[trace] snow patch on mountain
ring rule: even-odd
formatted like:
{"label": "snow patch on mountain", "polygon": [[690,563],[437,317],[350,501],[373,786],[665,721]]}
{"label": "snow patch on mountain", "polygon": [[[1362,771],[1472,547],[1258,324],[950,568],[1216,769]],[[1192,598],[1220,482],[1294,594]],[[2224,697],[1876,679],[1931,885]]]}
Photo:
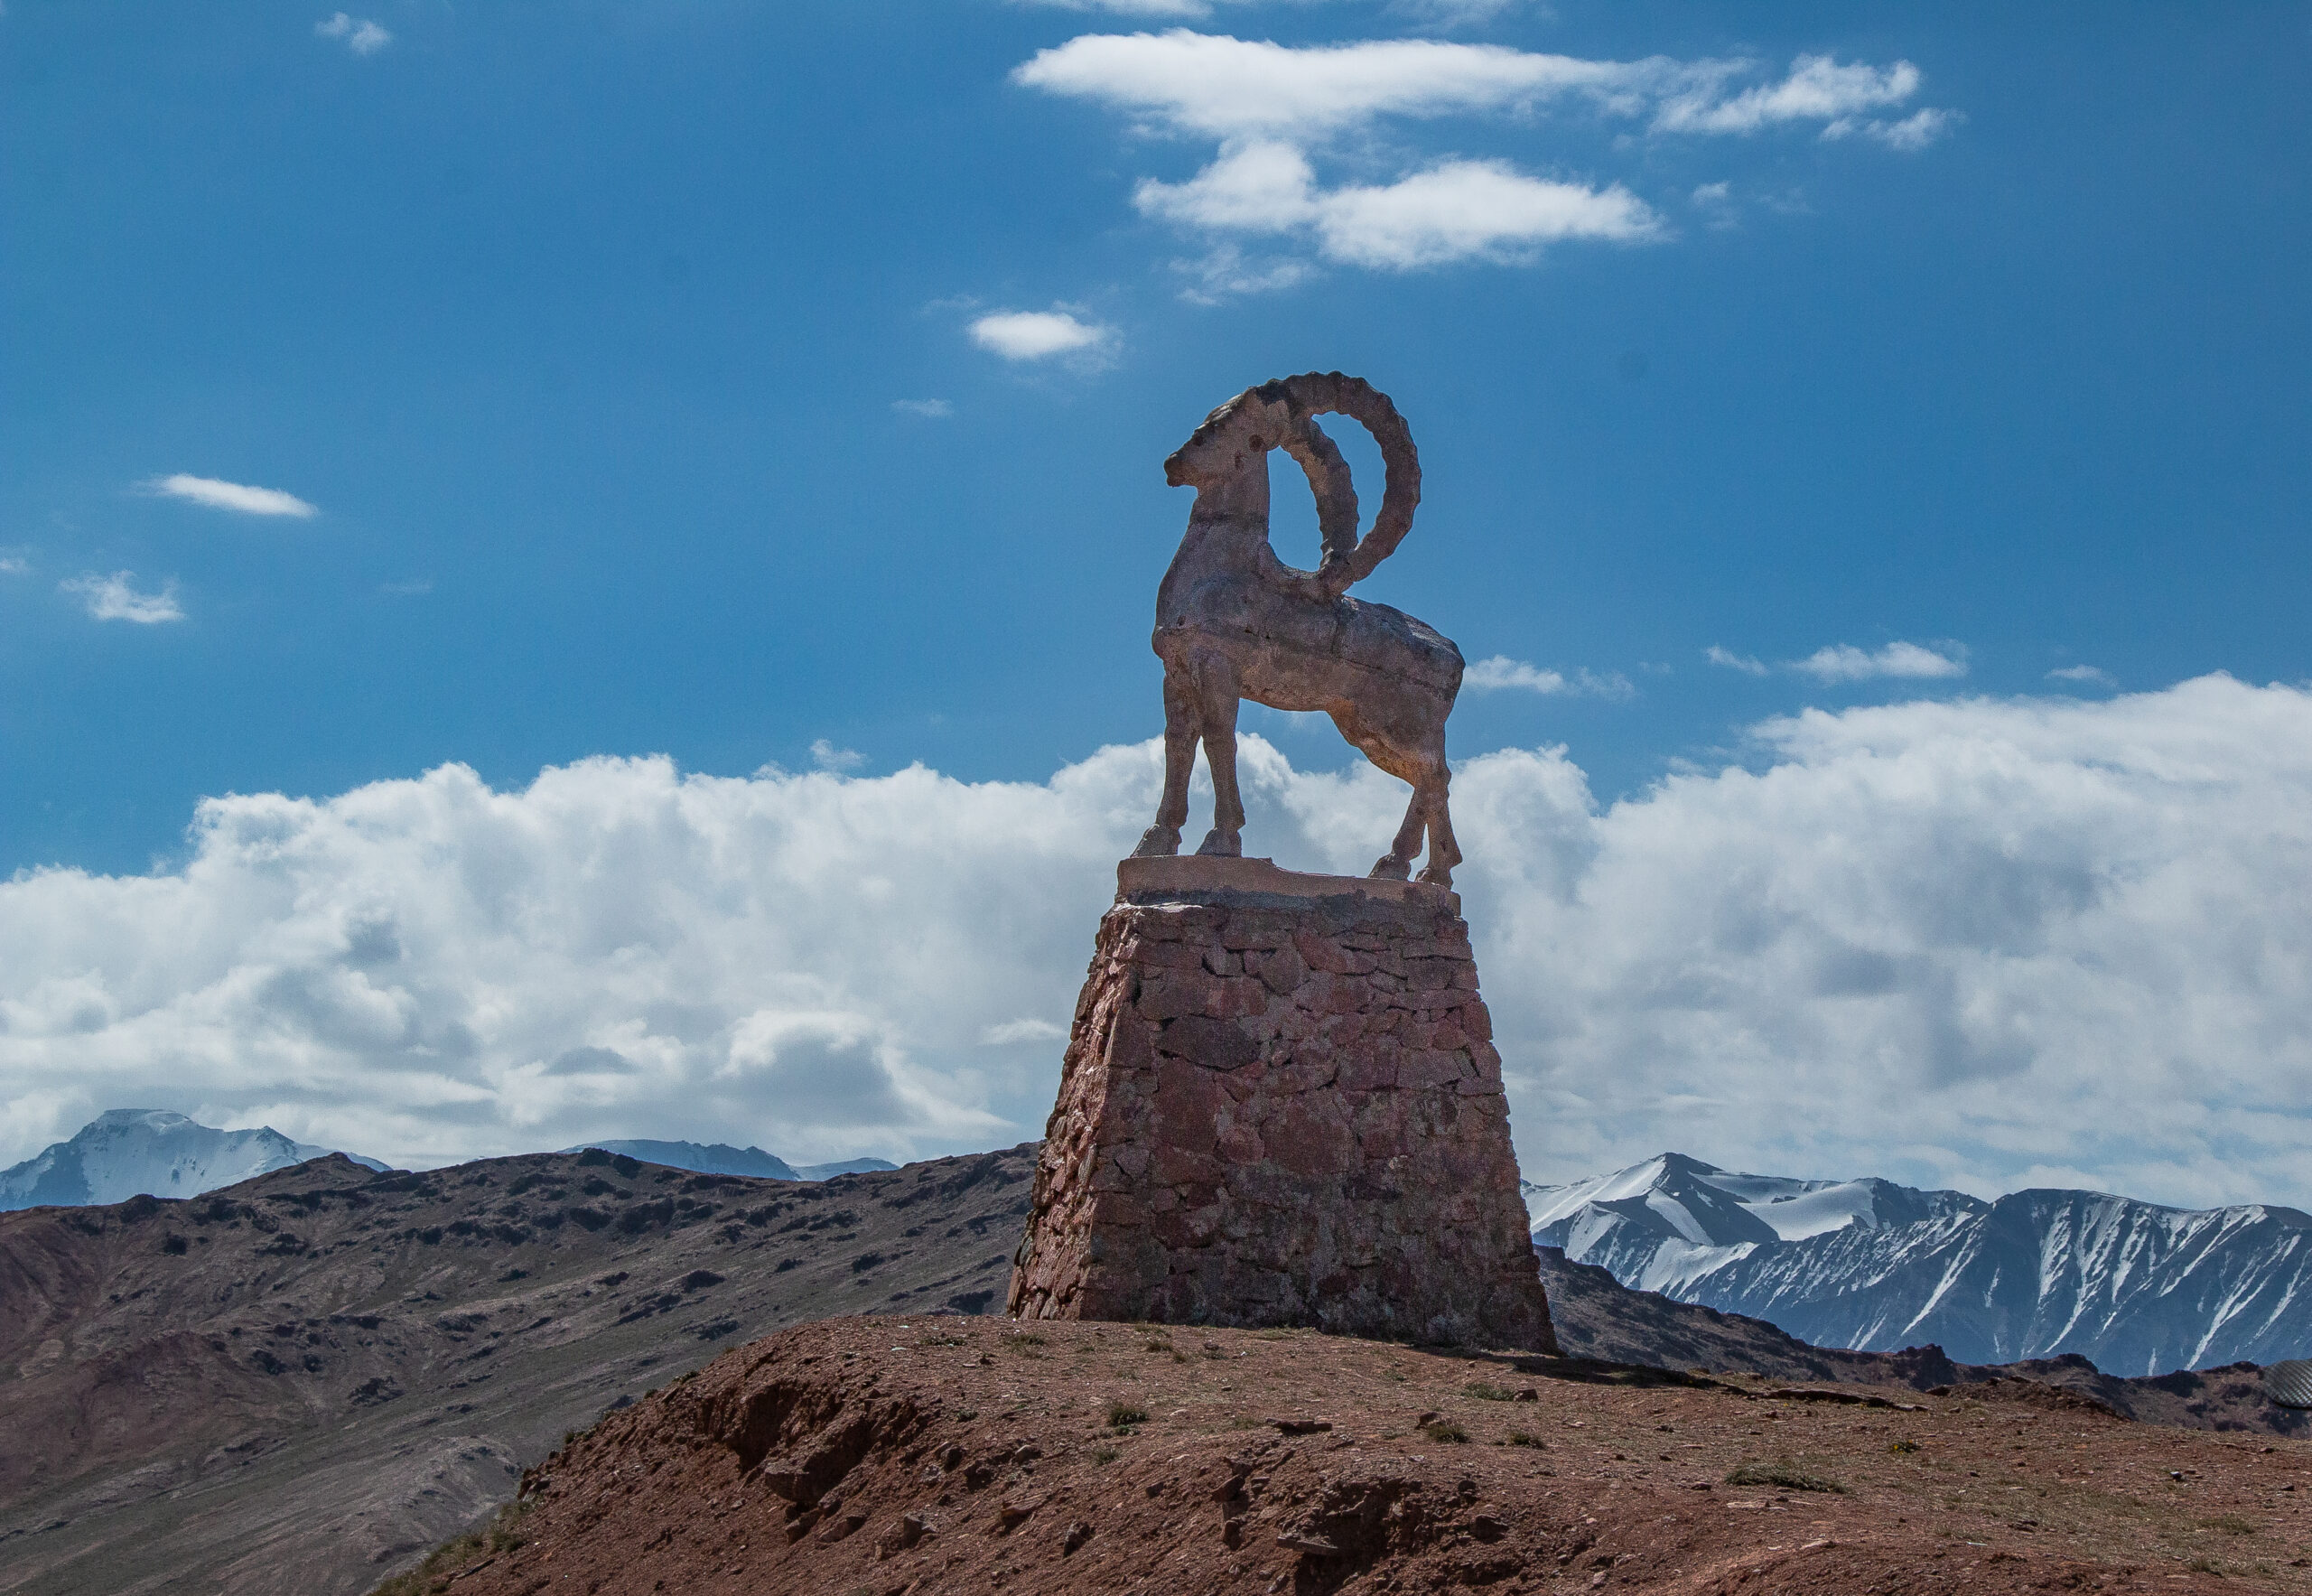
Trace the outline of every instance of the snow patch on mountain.
{"label": "snow patch on mountain", "polygon": [[[139,1195],[179,1199],[187,1198],[316,1158],[330,1156],[334,1150],[299,1143],[269,1127],[219,1131],[171,1112],[131,1109],[103,1112],[74,1136],[0,1172],[0,1209],[114,1203]],[[349,1154],[358,1163],[382,1171],[389,1166],[372,1159]]]}
{"label": "snow patch on mountain", "polygon": [[1832,1181],[1731,1173],[1681,1154],[1668,1153],[1623,1171],[1560,1186],[1525,1186],[1535,1240],[1608,1270],[1625,1284],[1766,1321],[1813,1344],[1885,1352],[1933,1341],[1959,1361],[1990,1364],[2079,1353],[2110,1372],[2134,1375],[2307,1356],[2312,1341],[2312,1216],[2267,1204],[2186,1211],[2096,1192],[2035,1190],[1986,1202],[1956,1191],[1922,1190],[1876,1179]]}

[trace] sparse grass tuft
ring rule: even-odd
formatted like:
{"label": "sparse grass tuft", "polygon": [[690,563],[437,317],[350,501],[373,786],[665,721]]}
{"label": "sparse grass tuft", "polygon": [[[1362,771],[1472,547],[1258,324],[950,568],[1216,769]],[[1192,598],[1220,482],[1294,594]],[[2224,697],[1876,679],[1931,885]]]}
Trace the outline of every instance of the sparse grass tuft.
{"label": "sparse grass tuft", "polygon": [[437,1547],[416,1568],[383,1582],[371,1592],[371,1596],[436,1596],[449,1589],[453,1577],[468,1565],[483,1557],[517,1549],[525,1543],[517,1527],[532,1505],[517,1500],[500,1508],[489,1524],[456,1537]]}
{"label": "sparse grass tuft", "polygon": [[1725,1483],[1740,1486],[1772,1486],[1793,1490],[1844,1494],[1846,1488],[1839,1482],[1825,1477],[1806,1472],[1787,1461],[1767,1465],[1742,1464],[1725,1475]]}
{"label": "sparse grass tuft", "polygon": [[1506,1445],[1546,1450],[1547,1442],[1542,1438],[1524,1430],[1513,1430],[1508,1435]]}
{"label": "sparse grass tuft", "polygon": [[1149,1416],[1146,1409],[1119,1399],[1111,1402],[1107,1409],[1106,1422],[1111,1428],[1123,1429],[1146,1422]]}
{"label": "sparse grass tuft", "polygon": [[1515,1393],[1487,1382],[1476,1381],[1464,1386],[1464,1391],[1468,1396],[1480,1400],[1498,1402],[1510,1402],[1515,1400]]}
{"label": "sparse grass tuft", "polygon": [[2239,1515],[2226,1515],[2200,1520],[2205,1527],[2234,1535],[2248,1535],[2257,1533],[2257,1526],[2251,1521]]}
{"label": "sparse grass tuft", "polygon": [[1432,1442],[1440,1444],[1454,1444],[1466,1443],[1468,1440],[1468,1433],[1462,1426],[1448,1419],[1439,1418],[1421,1425],[1421,1433]]}
{"label": "sparse grass tuft", "polygon": [[1110,1446],[1103,1446],[1094,1450],[1091,1455],[1095,1463],[1105,1465],[1114,1462],[1121,1454],[1119,1449]]}
{"label": "sparse grass tuft", "polygon": [[1889,1443],[1888,1450],[1891,1454],[1905,1455],[1915,1453],[1921,1450],[1919,1443],[1907,1438],[1898,1438]]}

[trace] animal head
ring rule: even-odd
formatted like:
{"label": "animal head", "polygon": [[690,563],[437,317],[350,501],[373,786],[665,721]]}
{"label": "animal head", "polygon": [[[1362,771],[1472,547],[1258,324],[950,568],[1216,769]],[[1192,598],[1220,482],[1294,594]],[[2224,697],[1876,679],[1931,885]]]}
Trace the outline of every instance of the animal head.
{"label": "animal head", "polygon": [[[1393,550],[1409,528],[1420,497],[1420,469],[1409,431],[1389,397],[1364,381],[1336,371],[1281,378],[1247,389],[1213,411],[1165,463],[1168,483],[1205,490],[1226,483],[1273,448],[1284,447],[1302,467],[1316,496],[1328,562],[1344,562],[1353,581],[1362,578]],[[1371,530],[1358,541],[1356,499],[1346,462],[1313,418],[1324,413],[1346,414],[1371,433],[1383,455],[1386,479],[1383,503]]]}
{"label": "animal head", "polygon": [[1251,461],[1284,443],[1287,434],[1306,425],[1306,416],[1276,382],[1245,391],[1214,410],[1165,463],[1167,481],[1172,486],[1215,487],[1231,479]]}

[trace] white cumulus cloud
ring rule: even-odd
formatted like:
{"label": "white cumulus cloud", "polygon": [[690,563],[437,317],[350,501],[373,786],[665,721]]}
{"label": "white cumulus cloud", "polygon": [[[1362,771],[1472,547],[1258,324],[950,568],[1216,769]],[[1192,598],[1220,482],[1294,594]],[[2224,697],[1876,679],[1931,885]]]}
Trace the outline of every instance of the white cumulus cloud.
{"label": "white cumulus cloud", "polygon": [[2117,678],[2105,669],[2091,665],[2080,664],[2068,667],[2051,669],[2046,674],[2048,679],[2112,688],[2118,686]]}
{"label": "white cumulus cloud", "polygon": [[[1155,742],[1103,750],[1039,782],[961,783],[918,766],[886,776],[684,777],[665,759],[590,759],[500,792],[457,765],[318,800],[246,794],[203,803],[182,866],[135,878],[34,869],[0,885],[0,1163],[23,1156],[106,1107],[149,1103],[406,1161],[440,1160],[620,1135],[752,1142],[802,1158],[958,1150],[1034,1135],[1050,1107],[1059,1043],[1114,869],[1151,812],[1162,761]],[[1868,1174],[1992,1191],[2053,1178],[2172,1202],[2312,1199],[2312,692],[2215,677],[2113,698],[1928,701],[1775,719],[1755,729],[1744,760],[1601,806],[1564,750],[1504,750],[1464,761],[1452,786],[1464,901],[1506,1068],[1521,1159],[1535,1179],[1593,1172],[1675,1146],[1729,1166]],[[1297,868],[1360,872],[1394,830],[1405,789],[1364,764],[1301,771],[1254,735],[1243,738],[1248,847]]]}
{"label": "white cumulus cloud", "polygon": [[1713,644],[1704,652],[1709,663],[1757,677],[1777,670],[1806,676],[1824,684],[1885,678],[1913,679],[1945,679],[1964,677],[1969,669],[1966,648],[1949,641],[1932,648],[1897,639],[1872,652],[1849,644],[1828,645],[1804,658],[1784,661],[1776,667]]}
{"label": "white cumulus cloud", "polygon": [[1953,644],[1943,644],[1938,650],[1899,639],[1871,652],[1846,644],[1826,647],[1803,659],[1791,662],[1788,668],[1823,682],[1854,681],[1882,677],[1910,678],[1953,678],[1967,674],[1966,650]]}
{"label": "white cumulus cloud", "polygon": [[1655,115],[1654,126],[1662,131],[1748,135],[1767,126],[1802,120],[1819,121],[1844,134],[1859,114],[1900,105],[1916,92],[1922,78],[1916,67],[1906,61],[1881,70],[1864,63],[1840,64],[1832,57],[1801,55],[1783,79],[1724,96],[1718,82],[1701,82],[1669,94]]}
{"label": "white cumulus cloud", "polygon": [[175,582],[167,582],[159,593],[140,593],[134,587],[134,572],[120,571],[106,575],[93,573],[59,583],[61,591],[80,597],[89,616],[98,621],[123,621],[140,625],[182,621],[183,612],[177,601]]}
{"label": "white cumulus cloud", "polygon": [[999,1046],[1021,1042],[1056,1042],[1064,1044],[1068,1034],[1067,1026],[1051,1021],[1031,1017],[1024,1017],[983,1028],[980,1038],[984,1045]]}
{"label": "white cumulus cloud", "polygon": [[1235,295],[1280,290],[1305,280],[1314,269],[1308,262],[1282,256],[1263,257],[1249,257],[1234,242],[1214,246],[1203,257],[1172,261],[1171,269],[1193,280],[1180,291],[1180,297],[1192,303],[1212,304]]}
{"label": "white cumulus cloud", "polygon": [[1177,185],[1145,180],[1135,191],[1135,203],[1145,213],[1211,231],[1311,232],[1326,259],[1399,271],[1473,257],[1513,256],[1534,247],[1571,238],[1640,241],[1658,232],[1658,220],[1645,205],[1620,187],[1607,191],[1531,178],[1499,162],[1448,162],[1384,185],[1352,185],[1319,191],[1307,157],[1291,145],[1257,142],[1233,150],[1189,181]]}
{"label": "white cumulus cloud", "polygon": [[1451,161],[1381,186],[1347,186],[1326,194],[1317,228],[1326,257],[1365,266],[1407,269],[1471,258],[1515,258],[1532,247],[1569,238],[1640,241],[1657,236],[1659,224],[1648,207],[1620,186],[1605,190],[1528,177],[1499,161]]}
{"label": "white cumulus cloud", "polygon": [[390,32],[374,21],[354,18],[340,11],[314,24],[314,31],[317,36],[342,41],[355,55],[366,56],[384,48],[393,41]]}
{"label": "white cumulus cloud", "polygon": [[[1921,76],[1908,61],[1886,68],[1802,56],[1781,79],[1744,85],[1758,70],[1750,61],[1599,61],[1431,39],[1395,39],[1298,47],[1176,28],[1160,33],[1087,34],[1042,51],[1013,71],[1018,85],[1100,104],[1123,115],[1141,133],[1217,141],[1217,157],[1186,182],[1142,181],[1133,197],[1142,213],[1217,238],[1231,233],[1303,234],[1319,258],[1367,268],[1405,270],[1467,260],[1520,261],[1558,240],[1645,241],[1666,236],[1655,210],[1622,184],[1533,175],[1497,155],[1415,158],[1376,175],[1373,127],[1384,118],[1416,121],[1450,117],[1524,120],[1562,105],[1644,126],[1651,135],[1745,135],[1776,124],[1812,121],[1829,137],[1860,133],[1906,149],[1932,140],[1944,113],[1923,111],[1898,125],[1869,115],[1910,99]],[[1217,249],[1193,299],[1289,285],[1306,275],[1274,269],[1235,273]],[[1319,173],[1319,159],[1367,170],[1328,182]]]}
{"label": "white cumulus cloud", "polygon": [[286,491],[179,473],[155,479],[146,485],[150,491],[214,508],[258,516],[307,518],[318,514],[316,507]]}
{"label": "white cumulus cloud", "polygon": [[1300,47],[1175,29],[1159,34],[1085,35],[1043,51],[1014,70],[1013,80],[1023,86],[1107,105],[1155,129],[1227,139],[1278,137],[1304,141],[1352,130],[1384,116],[1422,117],[1521,109],[1573,92],[1614,104],[1675,70],[1675,63],[1590,61],[1496,46],[1423,40],[1391,40]]}
{"label": "white cumulus cloud", "polygon": [[864,762],[864,756],[855,751],[837,746],[825,738],[818,738],[809,745],[815,766],[820,770],[836,772],[848,772],[859,769]]}
{"label": "white cumulus cloud", "polygon": [[1705,657],[1711,664],[1756,677],[1763,677],[1768,674],[1771,667],[1754,657],[1741,655],[1714,644],[1706,649]]}
{"label": "white cumulus cloud", "polygon": [[1545,695],[1590,695],[1624,701],[1635,695],[1636,688],[1620,672],[1595,673],[1585,667],[1577,668],[1571,677],[1555,669],[1543,668],[1498,654],[1468,666],[1464,677],[1464,686],[1479,691],[1522,690]]}
{"label": "white cumulus cloud", "polygon": [[1963,119],[1958,112],[1928,107],[1898,120],[1868,119],[1841,119],[1824,129],[1824,138],[1836,138],[1858,134],[1904,152],[1921,150],[1937,140]]}
{"label": "white cumulus cloud", "polygon": [[1054,357],[1095,355],[1108,348],[1114,341],[1114,329],[1084,319],[1062,306],[1048,312],[998,312],[981,315],[969,323],[968,333],[974,344],[1012,361],[1038,361]]}
{"label": "white cumulus cloud", "polygon": [[[1157,21],[1199,21],[1208,18],[1221,6],[1263,4],[1265,0],[1013,0],[1014,3],[1082,13],[1092,13]],[[1450,26],[1483,23],[1517,6],[1523,0],[1394,0],[1390,8],[1419,20]],[[1302,0],[1310,5],[1322,0]]]}

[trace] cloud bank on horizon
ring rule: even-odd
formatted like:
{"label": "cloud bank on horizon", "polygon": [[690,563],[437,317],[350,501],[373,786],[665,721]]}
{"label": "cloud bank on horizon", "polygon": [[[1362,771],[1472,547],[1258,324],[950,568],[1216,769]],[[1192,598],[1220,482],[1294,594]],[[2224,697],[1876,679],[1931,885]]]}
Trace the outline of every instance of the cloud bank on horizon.
{"label": "cloud bank on horizon", "polygon": [[[1924,149],[1952,127],[1956,115],[1939,107],[1911,107],[1923,76],[1907,60],[1884,67],[1802,53],[1781,76],[1760,79],[1760,63],[1742,59],[1599,61],[1428,38],[1295,46],[1174,28],[1160,33],[1087,34],[1040,51],[1013,71],[1016,85],[1119,111],[1136,135],[1217,142],[1217,155],[1184,182],[1142,178],[1133,194],[1135,209],[1207,244],[1203,262],[1180,264],[1200,280],[1192,298],[1283,287],[1300,281],[1317,261],[1399,273],[1471,259],[1515,264],[1562,240],[1646,243],[1672,236],[1672,223],[1626,185],[1537,176],[1500,157],[1421,156],[1403,146],[1403,123],[1461,118],[1529,125],[1548,111],[1580,112],[1651,136],[1747,136],[1781,126],[1810,126],[1821,139],[1869,138],[1899,152]],[[1248,263],[1245,241],[1269,242],[1287,255]],[[1323,181],[1318,161],[1378,181]]]}
{"label": "cloud bank on horizon", "polygon": [[[584,760],[501,793],[457,765],[314,801],[259,793],[206,801],[183,868],[135,878],[40,869],[0,884],[0,1163],[26,1154],[111,1106],[154,1103],[405,1162],[443,1161],[614,1134],[756,1141],[801,1157],[985,1147],[1039,1133],[1092,929],[1152,800],[1161,760],[1155,742],[1106,748],[1041,782],[963,783],[918,766],[888,775],[683,776],[664,758]],[[1469,759],[1456,774],[1462,888],[1509,1080],[1521,1159],[1535,1179],[1598,1171],[1676,1145],[1729,1166],[1898,1178],[1995,1191],[2026,1184],[2090,1185],[2170,1202],[2312,1199],[2303,1174],[2312,1071],[2312,690],[2209,677],[2112,700],[1976,698],[1800,714],[1754,727],[1753,759],[1600,808],[1562,749],[1506,750]],[[1369,767],[1303,771],[1248,734],[1243,763],[1254,846],[1298,867],[1356,872],[1394,824],[1403,789]]]}

